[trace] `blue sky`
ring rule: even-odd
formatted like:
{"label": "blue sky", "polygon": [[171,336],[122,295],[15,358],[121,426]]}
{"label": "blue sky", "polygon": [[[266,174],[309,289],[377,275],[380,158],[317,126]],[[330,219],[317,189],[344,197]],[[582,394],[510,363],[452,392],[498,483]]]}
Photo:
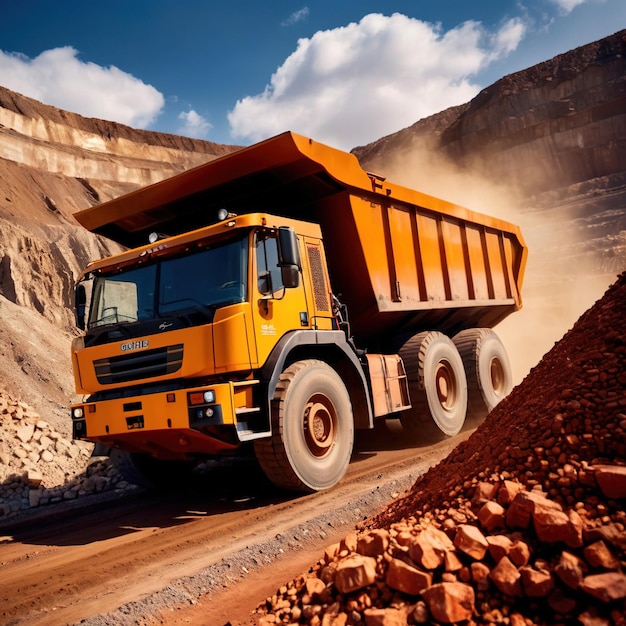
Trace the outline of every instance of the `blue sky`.
{"label": "blue sky", "polygon": [[232,144],[248,145],[288,129],[347,150],[405,128],[420,119],[454,105],[466,102],[500,77],[626,28],[626,0],[271,0],[231,0],[221,3],[203,0],[0,0],[0,85],[59,108],[132,126]]}

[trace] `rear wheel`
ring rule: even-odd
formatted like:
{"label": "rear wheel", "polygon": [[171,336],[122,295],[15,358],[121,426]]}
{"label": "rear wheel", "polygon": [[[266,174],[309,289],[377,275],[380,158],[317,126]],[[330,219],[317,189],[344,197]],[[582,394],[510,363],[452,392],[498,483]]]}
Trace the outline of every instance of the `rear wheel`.
{"label": "rear wheel", "polygon": [[434,331],[418,333],[404,344],[399,352],[404,362],[407,375],[412,406],[410,410],[401,413],[400,418],[404,431],[413,442],[424,441],[455,435],[461,430],[464,424],[467,410],[467,384],[462,360],[453,342],[444,334]]}
{"label": "rear wheel", "polygon": [[186,461],[168,461],[156,459],[147,454],[133,453],[113,448],[110,453],[110,461],[125,480],[148,490],[169,490],[179,487],[190,479],[195,463]]}
{"label": "rear wheel", "polygon": [[272,434],[270,438],[255,441],[255,453],[264,472],[273,483],[282,488],[304,492],[313,492],[329,488],[336,484],[344,475],[351,457],[354,437],[352,408],[346,388],[338,374],[325,363],[317,360],[302,360],[291,365],[281,374],[272,403]]}
{"label": "rear wheel", "polygon": [[512,389],[512,372],[506,349],[497,335],[492,329],[470,329],[462,331],[453,338],[461,356],[465,368],[468,386],[468,426],[477,426],[485,417]]}

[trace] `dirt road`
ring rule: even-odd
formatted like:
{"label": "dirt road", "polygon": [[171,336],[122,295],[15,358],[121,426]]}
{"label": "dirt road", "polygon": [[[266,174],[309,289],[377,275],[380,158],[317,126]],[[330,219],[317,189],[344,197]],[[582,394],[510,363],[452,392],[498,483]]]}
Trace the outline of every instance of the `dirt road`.
{"label": "dirt road", "polygon": [[190,488],[165,496],[141,495],[131,501],[106,504],[95,509],[74,512],[71,517],[55,521],[40,521],[9,532],[0,530],[0,623],[7,625],[106,624],[207,624],[244,623],[251,610],[290,578],[308,569],[321,555],[326,546],[339,540],[359,522],[385,506],[391,499],[410,487],[418,476],[442,458],[467,434],[430,446],[405,449],[400,429],[393,425],[386,431],[369,433],[358,440],[354,456],[345,480],[332,490],[306,496],[287,496],[268,485],[254,462],[240,462],[211,468]]}

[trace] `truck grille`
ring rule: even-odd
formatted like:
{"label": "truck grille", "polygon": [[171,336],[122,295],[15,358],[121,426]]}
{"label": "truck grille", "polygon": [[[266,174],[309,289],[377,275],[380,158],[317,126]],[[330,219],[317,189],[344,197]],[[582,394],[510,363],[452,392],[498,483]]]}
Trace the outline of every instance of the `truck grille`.
{"label": "truck grille", "polygon": [[171,346],[138,352],[93,361],[98,382],[106,385],[138,380],[166,375],[177,371],[182,367],[183,351],[183,343]]}

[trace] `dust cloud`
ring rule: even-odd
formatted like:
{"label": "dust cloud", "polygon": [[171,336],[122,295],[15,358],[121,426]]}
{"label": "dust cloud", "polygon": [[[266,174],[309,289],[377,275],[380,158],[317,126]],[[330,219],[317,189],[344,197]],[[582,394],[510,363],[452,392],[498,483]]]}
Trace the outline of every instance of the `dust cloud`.
{"label": "dust cloud", "polygon": [[553,210],[549,206],[538,209],[533,205],[534,199],[526,197],[519,190],[503,181],[494,182],[479,172],[480,168],[461,168],[434,151],[419,147],[386,162],[384,172],[378,172],[394,182],[446,200],[474,211],[487,214],[519,225],[529,250],[522,292],[523,308],[500,323],[496,330],[509,352],[515,385],[519,384],[528,373],[552,347],[574,324],[579,317],[598,300],[615,280],[618,273],[599,273],[592,252],[582,239],[585,235],[569,222],[574,220],[563,210]]}

